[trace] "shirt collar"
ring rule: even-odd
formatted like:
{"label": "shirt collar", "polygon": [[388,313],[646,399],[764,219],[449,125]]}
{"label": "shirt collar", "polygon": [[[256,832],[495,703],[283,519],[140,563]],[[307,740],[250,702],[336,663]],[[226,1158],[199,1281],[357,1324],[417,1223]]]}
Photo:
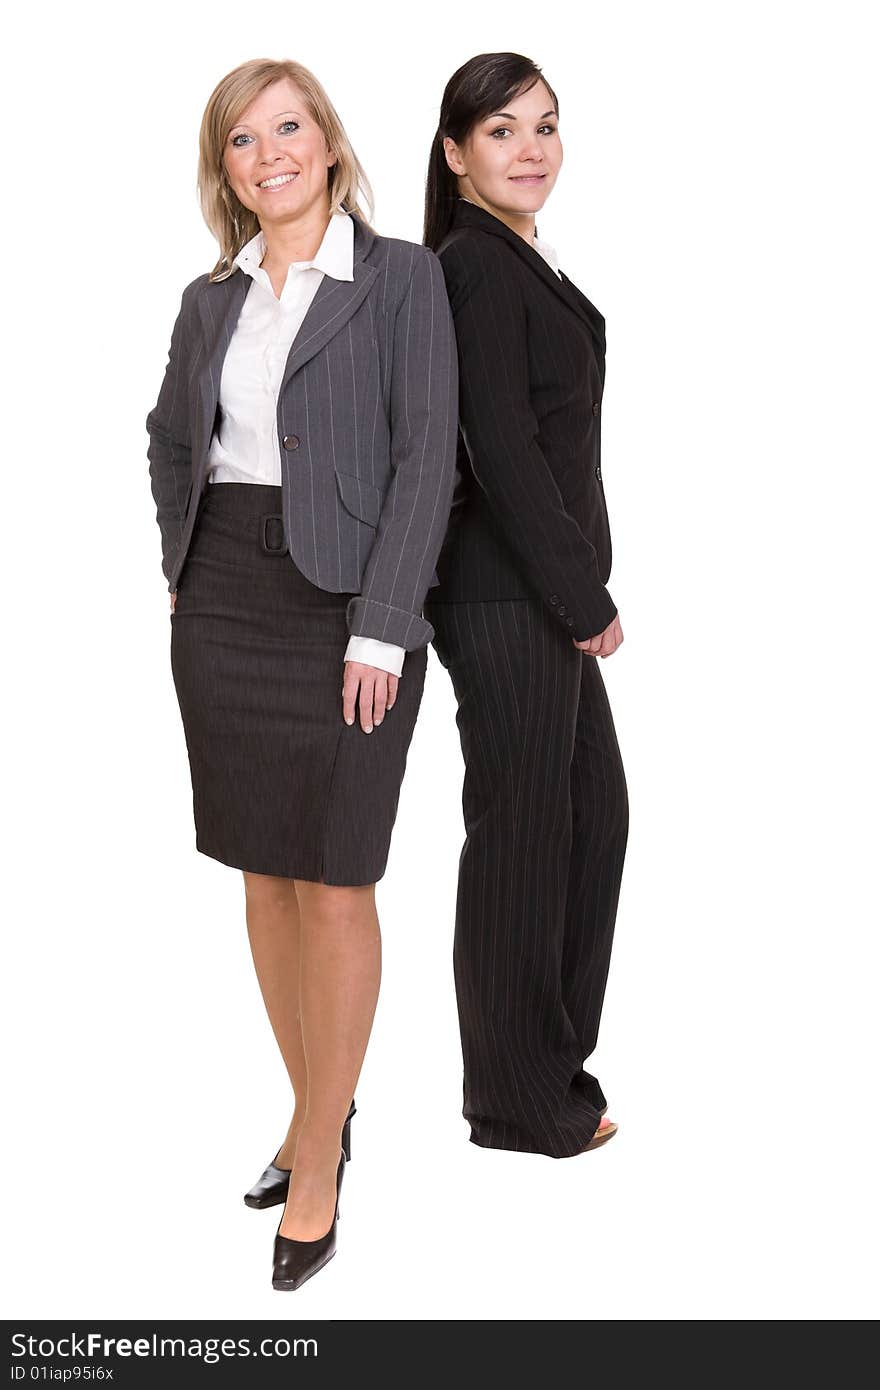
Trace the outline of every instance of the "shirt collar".
{"label": "shirt collar", "polygon": [[[298,269],[314,268],[338,280],[353,281],[354,226],[352,217],[348,213],[338,212],[331,216],[322,241],[314,257],[308,261],[291,263]],[[266,241],[262,229],[243,246],[234,259],[233,264],[256,279],[260,278],[256,273],[266,252]]]}
{"label": "shirt collar", "polygon": [[554,247],[544,240],[540,239],[535,235],[533,239],[533,244],[535,248],[544,258],[550,265],[554,272],[559,273],[558,255]]}

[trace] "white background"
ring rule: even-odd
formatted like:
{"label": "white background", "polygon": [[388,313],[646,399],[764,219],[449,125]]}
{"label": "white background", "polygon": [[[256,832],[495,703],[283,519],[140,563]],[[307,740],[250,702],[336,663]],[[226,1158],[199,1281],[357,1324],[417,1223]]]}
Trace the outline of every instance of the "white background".
{"label": "white background", "polygon": [[[445,4],[431,7],[336,2],[332,7],[173,4],[126,11],[94,5],[26,7],[15,20],[5,109],[4,426],[6,964],[2,1018],[9,1085],[2,1185],[7,1317],[815,1319],[874,1317],[869,1260],[876,1238],[877,1072],[871,1044],[876,962],[877,379],[876,51],[869,42],[870,4]],[[158,392],[179,294],[217,255],[194,196],[198,121],[221,75],[251,56],[296,57],[324,82],[375,188],[377,231],[420,241],[424,172],[445,81],[472,54],[505,48],[538,60],[559,95],[565,163],[538,230],[608,321],[603,472],[614,537],[613,592],[627,640],[603,666],[628,777],[632,826],[596,1066],[621,1132],[608,1148],[570,1161],[479,1150],[467,1141],[451,962],[462,770],[449,681],[433,655],[380,901],[386,973],[362,1080],[336,1260],[296,1295],[271,1291],[271,1250],[279,1213],[246,1210],[240,1197],[273,1155],[287,1125],[290,1098],[249,959],[240,874],[196,853],[186,749],[169,666],[169,604],[147,471],[145,418]]]}

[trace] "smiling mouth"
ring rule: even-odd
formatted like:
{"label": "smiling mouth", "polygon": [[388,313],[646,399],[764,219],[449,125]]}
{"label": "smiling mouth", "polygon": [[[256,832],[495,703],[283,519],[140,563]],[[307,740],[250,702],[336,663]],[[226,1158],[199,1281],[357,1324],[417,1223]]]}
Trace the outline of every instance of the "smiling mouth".
{"label": "smiling mouth", "polygon": [[537,182],[547,177],[543,172],[542,174],[534,174],[522,176],[510,176],[512,181],[523,182]]}
{"label": "smiling mouth", "polygon": [[298,173],[289,173],[283,175],[273,176],[257,184],[257,188],[270,191],[284,186],[293,181],[298,177]]}

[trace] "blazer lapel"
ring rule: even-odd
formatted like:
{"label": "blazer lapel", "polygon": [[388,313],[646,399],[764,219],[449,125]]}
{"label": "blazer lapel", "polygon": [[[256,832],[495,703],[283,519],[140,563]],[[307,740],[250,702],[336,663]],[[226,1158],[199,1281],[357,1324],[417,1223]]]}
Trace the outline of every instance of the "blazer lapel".
{"label": "blazer lapel", "polygon": [[562,278],[561,283],[569,297],[570,302],[587,322],[600,343],[604,352],[606,342],[605,335],[605,319],[599,311],[568,278],[562,271]]}
{"label": "blazer lapel", "polygon": [[528,245],[524,239],[498,218],[481,207],[459,198],[456,205],[452,230],[460,226],[473,226],[500,237],[510,245],[545,285],[553,291],[590,329],[604,347],[604,321],[601,314],[564,274],[561,281],[536,249]]}
{"label": "blazer lapel", "polygon": [[[218,401],[223,363],[246,297],[253,283],[252,278],[237,267],[231,276],[219,282],[206,282],[197,300],[203,333],[203,352],[197,368],[196,423],[193,445],[194,456],[200,458],[210,444]],[[328,275],[324,276],[290,348],[279,391],[279,396],[292,375],[326,345],[355,312],[366,296],[378,272],[377,268],[366,264],[365,257],[376,239],[375,232],[354,215],[353,281],[338,281]]]}
{"label": "blazer lapel", "polygon": [[376,267],[367,265],[362,258],[358,259],[356,242],[353,269],[354,281],[338,281],[325,274],[308,309],[302,324],[292,343],[283,374],[279,394],[283,391],[291,376],[320,351],[354,314],[367,295],[379,271]]}
{"label": "blazer lapel", "polygon": [[219,282],[206,282],[197,298],[203,333],[203,352],[198,369],[193,447],[193,456],[200,461],[210,444],[218,400],[223,362],[246,296],[253,282],[249,276],[237,267],[231,276]]}

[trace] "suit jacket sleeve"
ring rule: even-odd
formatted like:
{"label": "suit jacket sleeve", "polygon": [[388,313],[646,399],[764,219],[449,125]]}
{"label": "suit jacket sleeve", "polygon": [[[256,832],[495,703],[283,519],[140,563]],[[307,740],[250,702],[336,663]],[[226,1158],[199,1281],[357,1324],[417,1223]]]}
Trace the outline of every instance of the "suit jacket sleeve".
{"label": "suit jacket sleeve", "polygon": [[163,574],[169,579],[182,533],[191,477],[191,442],[187,395],[189,295],[197,281],[184,290],[179,311],[172,332],[167,364],[157,403],[147,416],[146,427],[149,434],[148,457],[151,488],[161,535]]}
{"label": "suit jacket sleeve", "polygon": [[527,317],[518,279],[508,271],[494,237],[473,237],[449,243],[441,257],[457,335],[460,388],[460,425],[476,481],[486,495],[495,521],[525,574],[569,636],[581,641],[604,631],[618,611],[600,578],[596,550],[565,506],[555,478],[537,441],[539,425],[531,404],[527,338]]}
{"label": "suit jacket sleeve", "polygon": [[454,332],[441,266],[435,254],[427,248],[413,245],[412,279],[395,317],[390,394],[390,421],[392,478],[383,501],[375,541],[365,568],[361,591],[347,606],[350,634],[367,636],[413,650],[428,644],[435,629],[420,615],[448,525],[455,475],[458,382]]}

